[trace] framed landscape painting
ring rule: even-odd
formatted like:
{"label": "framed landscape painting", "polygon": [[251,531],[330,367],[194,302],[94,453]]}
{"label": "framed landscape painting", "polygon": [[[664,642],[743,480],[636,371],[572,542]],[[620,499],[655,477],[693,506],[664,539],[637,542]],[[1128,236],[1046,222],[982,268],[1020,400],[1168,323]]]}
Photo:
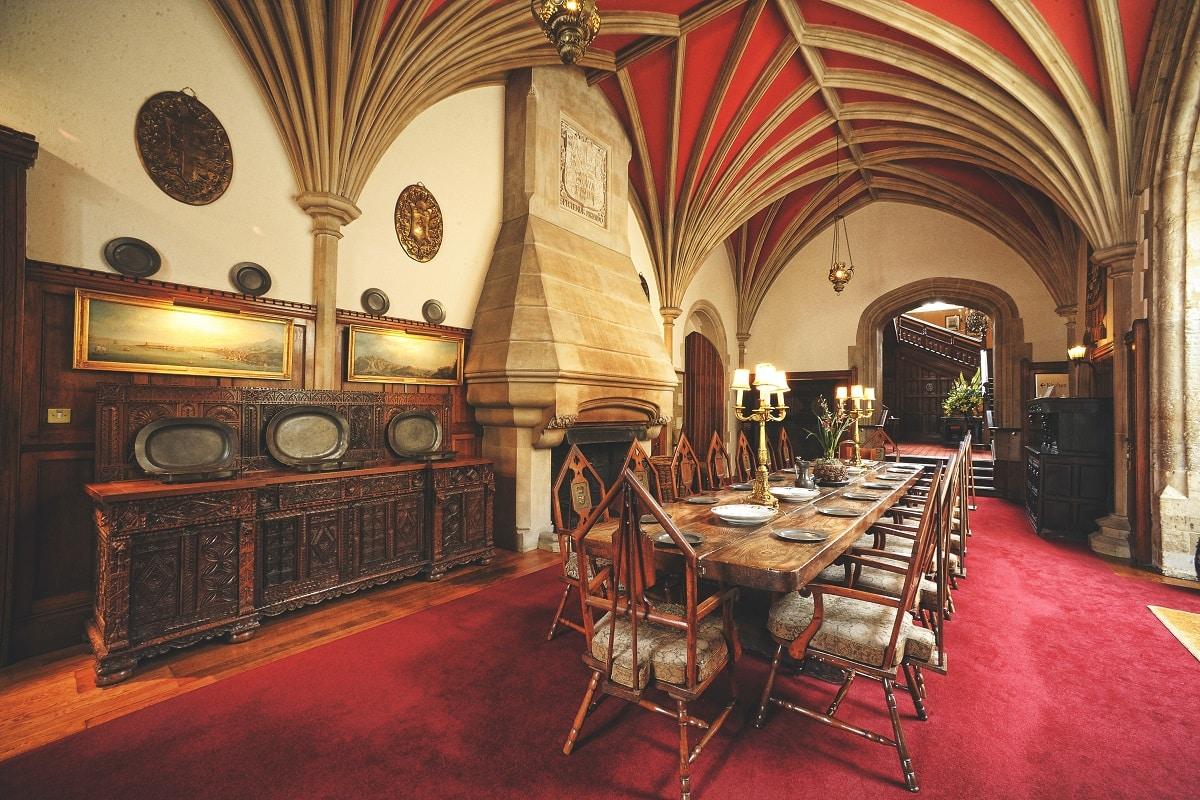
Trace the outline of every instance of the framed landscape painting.
{"label": "framed landscape painting", "polygon": [[168,301],[76,290],[73,368],[84,369],[288,380],[292,376],[292,320],[252,314],[177,306]]}
{"label": "framed landscape painting", "polygon": [[348,381],[454,385],[462,382],[464,339],[455,337],[350,325],[349,334],[347,376]]}

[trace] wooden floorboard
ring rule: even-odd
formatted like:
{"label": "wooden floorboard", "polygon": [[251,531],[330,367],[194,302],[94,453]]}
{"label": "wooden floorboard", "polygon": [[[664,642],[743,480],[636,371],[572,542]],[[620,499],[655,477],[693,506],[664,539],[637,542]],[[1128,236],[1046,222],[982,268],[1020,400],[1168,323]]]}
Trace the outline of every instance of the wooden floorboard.
{"label": "wooden floorboard", "polygon": [[[131,679],[107,688],[95,687],[92,655],[82,646],[33,658],[0,671],[0,761],[132,712],[279,659],[477,592],[492,585],[540,570],[558,562],[558,555],[542,551],[519,554],[499,550],[491,565],[473,565],[452,570],[439,582],[409,580],[265,620],[254,639],[235,645],[214,641],[143,661]],[[548,624],[558,597],[546,597]]]}

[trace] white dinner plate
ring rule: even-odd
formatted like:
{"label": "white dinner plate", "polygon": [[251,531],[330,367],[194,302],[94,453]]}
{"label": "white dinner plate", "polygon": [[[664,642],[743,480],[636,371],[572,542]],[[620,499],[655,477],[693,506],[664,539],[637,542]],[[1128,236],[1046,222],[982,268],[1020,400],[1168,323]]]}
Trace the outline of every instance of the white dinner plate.
{"label": "white dinner plate", "polygon": [[754,525],[763,523],[775,516],[777,512],[773,509],[764,506],[752,504],[727,504],[714,506],[710,509],[714,515],[726,523],[738,525]]}
{"label": "white dinner plate", "polygon": [[784,501],[791,502],[801,502],[815,498],[819,496],[820,492],[814,489],[808,489],[797,487],[772,487],[770,490],[772,494]]}

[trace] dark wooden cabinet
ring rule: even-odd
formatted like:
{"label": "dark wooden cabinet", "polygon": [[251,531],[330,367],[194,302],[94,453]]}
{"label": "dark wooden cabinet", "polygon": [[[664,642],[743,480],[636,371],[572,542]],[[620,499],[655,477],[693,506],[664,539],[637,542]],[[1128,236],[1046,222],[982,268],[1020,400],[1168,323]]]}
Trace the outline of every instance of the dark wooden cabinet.
{"label": "dark wooden cabinet", "polygon": [[148,480],[130,480],[88,485],[94,503],[97,534],[98,590],[88,634],[97,657],[97,683],[108,684],[127,678],[140,658],[224,634],[237,641],[250,636],[263,615],[272,615],[371,586],[423,573],[434,581],[455,565],[491,560],[494,480],[491,463],[476,458],[430,464],[407,463],[315,475],[275,471],[229,480],[195,484],[166,484]]}
{"label": "dark wooden cabinet", "polygon": [[1097,398],[1047,398],[1031,401],[1027,406],[1030,444],[1025,447],[1025,474],[1026,508],[1037,533],[1048,531],[1062,534],[1083,535],[1095,529],[1094,520],[1108,513],[1111,500],[1112,467],[1110,454],[1112,430],[1111,405],[1109,400]]}

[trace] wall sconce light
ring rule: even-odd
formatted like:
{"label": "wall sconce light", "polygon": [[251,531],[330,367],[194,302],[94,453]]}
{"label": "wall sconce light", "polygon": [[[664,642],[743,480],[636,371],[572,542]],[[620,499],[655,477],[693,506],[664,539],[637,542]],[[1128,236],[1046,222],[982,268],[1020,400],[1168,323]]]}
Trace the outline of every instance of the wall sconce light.
{"label": "wall sconce light", "polygon": [[1078,344],[1068,348],[1068,357],[1071,362],[1078,363],[1084,361],[1087,357],[1087,346],[1083,344]]}

